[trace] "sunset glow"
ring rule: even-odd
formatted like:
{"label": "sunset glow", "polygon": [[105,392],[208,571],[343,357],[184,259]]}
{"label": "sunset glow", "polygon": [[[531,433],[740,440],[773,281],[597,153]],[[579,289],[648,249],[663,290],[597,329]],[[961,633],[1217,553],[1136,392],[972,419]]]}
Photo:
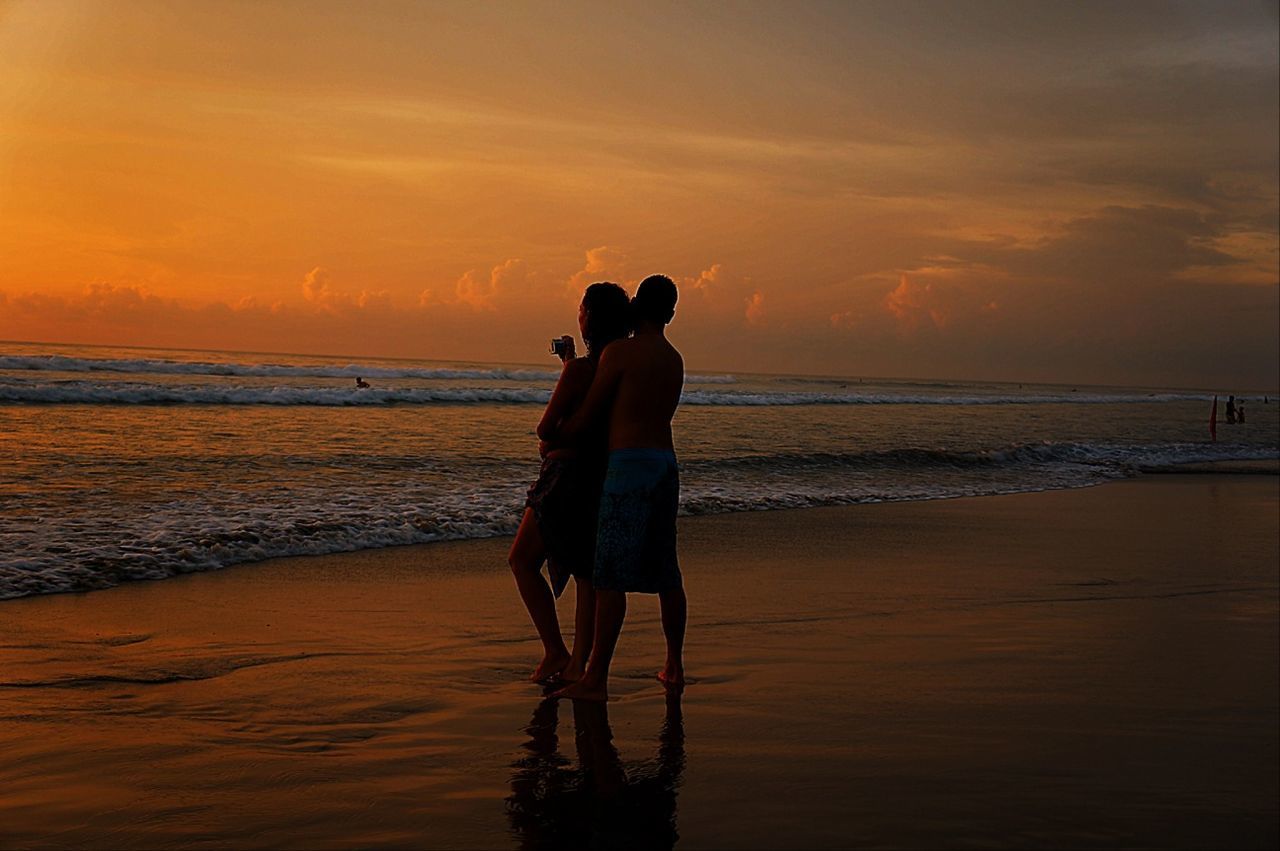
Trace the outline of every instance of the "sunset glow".
{"label": "sunset glow", "polygon": [[673,275],[683,292],[673,333],[692,369],[1268,388],[1278,384],[1279,299],[1277,12],[1274,4],[766,4],[681,5],[338,3],[105,3],[8,0],[0,15],[0,339],[523,362],[538,361],[548,337],[574,330],[574,308],[586,283],[607,278],[631,286],[655,270]]}

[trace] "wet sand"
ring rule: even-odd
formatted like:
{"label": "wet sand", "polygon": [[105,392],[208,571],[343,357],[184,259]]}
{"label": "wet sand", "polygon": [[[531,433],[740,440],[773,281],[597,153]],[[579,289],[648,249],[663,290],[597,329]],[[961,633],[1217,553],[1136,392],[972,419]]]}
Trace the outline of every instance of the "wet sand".
{"label": "wet sand", "polygon": [[539,654],[504,563],[507,540],[476,541],[280,561],[84,594],[0,602],[0,847],[559,847],[802,848],[875,847],[1276,847],[1280,764],[1280,477],[1203,474],[1141,478],[1084,490],[932,502],[691,518],[682,523],[682,560],[691,602],[688,667],[695,682],[675,700],[652,678],[662,658],[656,600],[633,597],[608,707],[543,702],[541,688],[521,681]]}

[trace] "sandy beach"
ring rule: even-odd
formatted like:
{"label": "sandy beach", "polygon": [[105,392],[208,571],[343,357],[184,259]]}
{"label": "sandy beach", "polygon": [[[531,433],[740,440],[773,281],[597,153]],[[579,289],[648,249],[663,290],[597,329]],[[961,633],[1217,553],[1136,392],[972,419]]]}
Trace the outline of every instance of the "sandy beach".
{"label": "sandy beach", "polygon": [[542,688],[523,681],[539,652],[505,565],[506,539],[436,544],[266,563],[89,593],[23,598],[0,604],[0,848],[305,847],[549,848],[591,844],[643,848],[1046,847],[1276,847],[1280,757],[1278,628],[1280,477],[1204,473],[1139,478],[1087,489],[979,498],[687,518],[681,528],[682,561],[691,603],[687,663],[694,682],[677,699],[653,679],[662,654],[655,599],[635,598],[621,639],[611,701],[604,709],[544,702]]}

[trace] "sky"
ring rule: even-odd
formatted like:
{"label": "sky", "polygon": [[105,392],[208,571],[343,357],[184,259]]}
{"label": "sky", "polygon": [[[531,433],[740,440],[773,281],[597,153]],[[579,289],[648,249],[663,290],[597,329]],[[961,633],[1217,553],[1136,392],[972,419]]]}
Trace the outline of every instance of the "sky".
{"label": "sky", "polygon": [[600,279],[632,287],[651,272],[670,274],[682,293],[670,334],[695,370],[1269,389],[1280,385],[1280,33],[1275,2],[750,2],[678,3],[120,2],[0,0],[0,339],[525,363],[544,359],[548,338],[573,331],[582,288]]}

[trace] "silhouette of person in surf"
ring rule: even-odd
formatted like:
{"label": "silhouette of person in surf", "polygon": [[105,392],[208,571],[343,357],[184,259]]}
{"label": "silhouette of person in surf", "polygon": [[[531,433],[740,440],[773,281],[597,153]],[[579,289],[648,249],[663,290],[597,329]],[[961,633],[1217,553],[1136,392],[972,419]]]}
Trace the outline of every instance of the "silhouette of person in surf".
{"label": "silhouette of person in surf", "polygon": [[366,389],[372,386],[361,377],[357,377],[355,383],[355,387],[358,389]]}

